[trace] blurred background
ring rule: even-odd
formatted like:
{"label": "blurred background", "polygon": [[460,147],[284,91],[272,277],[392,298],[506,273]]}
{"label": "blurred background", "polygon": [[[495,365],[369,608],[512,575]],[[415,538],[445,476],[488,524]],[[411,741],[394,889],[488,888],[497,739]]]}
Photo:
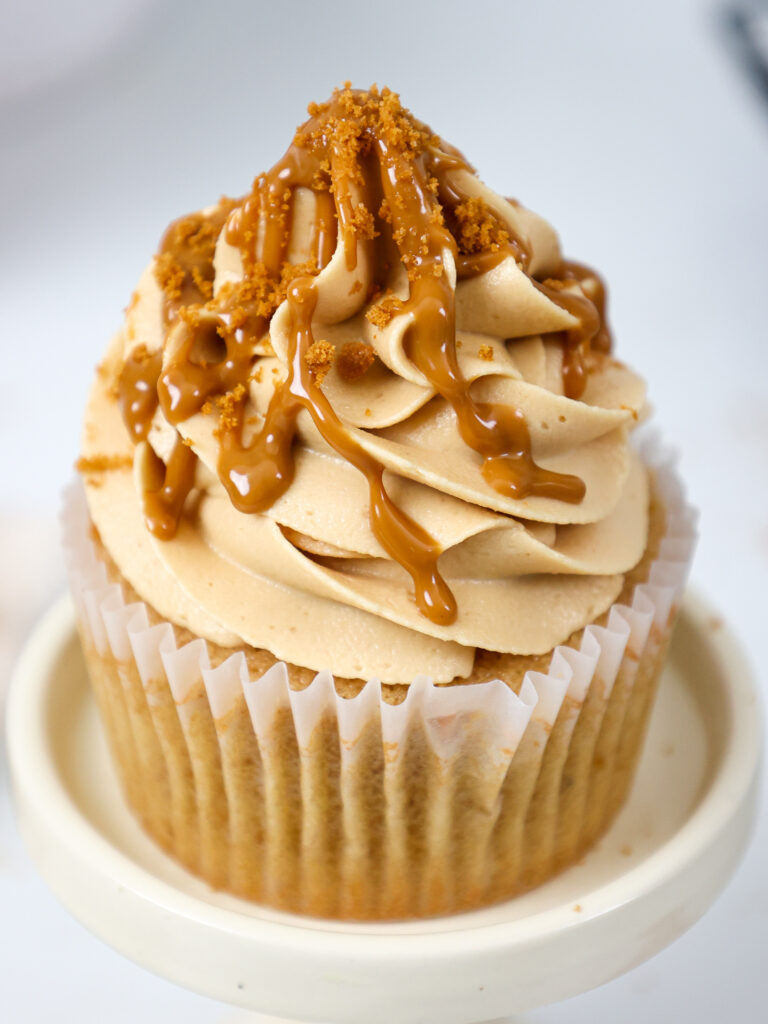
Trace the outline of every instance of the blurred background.
{"label": "blurred background", "polygon": [[[11,0],[0,8],[0,285],[3,312],[0,531],[0,694],[14,656],[35,618],[64,585],[56,525],[58,497],[77,455],[81,413],[91,373],[168,221],[226,194],[238,195],[282,154],[309,101],[325,99],[342,81],[389,84],[415,113],[466,154],[489,185],[542,213],[558,228],[566,254],[597,267],[608,280],[617,355],[647,376],[659,426],[682,455],[681,470],[702,513],[702,536],[692,579],[738,631],[762,674],[768,575],[768,70],[768,14],[762,4],[661,0],[420,2],[416,0],[301,2],[138,0]],[[109,951],[69,918],[42,886],[22,851],[4,795],[0,796],[0,933],[4,1020],[43,1021],[77,1008],[79,1020],[160,1022],[182,1013],[187,1024],[227,1020],[227,1009],[158,980]],[[768,826],[764,813],[757,838],[736,878],[708,916],[668,951],[601,990],[525,1017],[532,1024],[599,1022],[765,1020]],[[39,985],[42,963],[50,981]]]}

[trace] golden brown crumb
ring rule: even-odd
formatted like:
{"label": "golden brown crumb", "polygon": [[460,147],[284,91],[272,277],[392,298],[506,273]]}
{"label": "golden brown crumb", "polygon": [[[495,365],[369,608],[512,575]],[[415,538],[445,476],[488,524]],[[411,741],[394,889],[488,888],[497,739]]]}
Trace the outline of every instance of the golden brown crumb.
{"label": "golden brown crumb", "polygon": [[304,355],[304,360],[315,383],[319,386],[333,363],[335,354],[335,347],[332,343],[322,340],[315,340],[308,348]]}
{"label": "golden brown crumb", "polygon": [[320,161],[319,166],[313,178],[312,185],[313,189],[321,191],[327,191],[331,189],[331,169],[329,160],[325,159]]}
{"label": "golden brown crumb", "polygon": [[84,475],[95,474],[132,468],[134,458],[130,455],[97,455],[95,456],[83,456],[78,459],[75,464],[76,471]]}
{"label": "golden brown crumb", "polygon": [[201,308],[199,305],[191,304],[180,308],[178,313],[179,319],[191,327],[197,327],[202,321]]}
{"label": "golden brown crumb", "polygon": [[176,221],[172,228],[174,246],[178,247],[182,245],[192,252],[197,254],[206,256],[214,251],[217,239],[218,231],[202,213],[193,213]]}
{"label": "golden brown crumb", "polygon": [[213,289],[213,281],[204,278],[202,271],[197,267],[192,268],[192,277],[196,286],[204,298],[209,299],[212,297]]}
{"label": "golden brown crumb", "polygon": [[414,157],[428,145],[436,143],[436,138],[427,128],[419,123],[401,106],[399,95],[386,88],[380,90],[374,85],[365,93],[356,93],[349,86],[334,93],[335,112],[331,103],[311,103],[307,109],[310,117],[316,119],[312,130],[298,129],[293,140],[298,147],[310,150],[324,149],[330,144],[334,153],[334,176],[337,180],[345,178],[351,182],[360,182],[360,158],[370,152],[375,129],[387,146]]}
{"label": "golden brown crumb", "polygon": [[236,429],[239,425],[239,404],[246,395],[247,390],[244,384],[239,383],[230,391],[216,398],[216,404],[219,410],[219,422],[218,427],[213,433],[219,439],[224,432]]}
{"label": "golden brown crumb", "polygon": [[339,374],[345,381],[354,382],[361,378],[369,369],[376,357],[373,348],[362,342],[349,342],[342,347],[336,360],[336,364]]}
{"label": "golden brown crumb", "polygon": [[153,270],[155,278],[162,289],[166,303],[174,305],[182,303],[187,304],[212,298],[214,272],[213,259],[218,236],[223,221],[236,204],[233,200],[222,197],[216,209],[209,214],[193,213],[170,224],[162,243],[162,250],[156,257]]}
{"label": "golden brown crumb", "polygon": [[492,346],[485,344],[479,347],[478,351],[478,355],[480,359],[487,361],[493,361],[494,357],[494,352]]}
{"label": "golden brown crumb", "polygon": [[151,353],[145,344],[139,344],[130,351],[130,358],[132,362],[142,365],[148,362],[155,357],[156,353]]}
{"label": "golden brown crumb", "polygon": [[[225,283],[217,294],[216,299],[207,302],[205,308],[212,312],[227,311],[227,325],[218,329],[225,341],[237,331],[248,327],[254,330],[258,336],[265,333],[268,321],[287,295],[291,282],[300,277],[317,275],[318,269],[317,260],[313,258],[298,264],[283,262],[279,277],[271,273],[263,262],[247,262],[247,275],[241,281]],[[183,319],[200,315],[194,311],[200,308],[192,306],[182,310]],[[269,341],[263,338],[263,343],[267,346]]]}
{"label": "golden brown crumb", "polygon": [[[298,277],[309,276],[315,276],[318,272],[317,260],[313,257],[299,264],[293,264],[286,262],[282,265],[279,291],[283,298],[287,292],[287,288],[290,283]],[[285,289],[284,293],[281,289]]]}
{"label": "golden brown crumb", "polygon": [[154,268],[154,275],[165,295],[169,300],[176,301],[180,299],[185,278],[185,273],[184,269],[171,252],[163,252],[156,257]]}
{"label": "golden brown crumb", "polygon": [[371,240],[378,236],[379,232],[375,229],[375,220],[373,215],[363,203],[358,203],[354,210],[350,223],[356,234],[362,239]]}
{"label": "golden brown crumb", "polygon": [[367,320],[372,324],[380,329],[385,328],[391,320],[403,306],[403,301],[390,293],[380,301],[368,309],[365,314]]}
{"label": "golden brown crumb", "polygon": [[182,437],[181,440],[183,445],[190,448],[193,446],[193,441],[188,437]]}
{"label": "golden brown crumb", "polygon": [[510,243],[510,235],[502,223],[481,197],[473,197],[458,205],[450,212],[451,228],[461,253],[470,254],[486,251],[496,252],[504,245]]}

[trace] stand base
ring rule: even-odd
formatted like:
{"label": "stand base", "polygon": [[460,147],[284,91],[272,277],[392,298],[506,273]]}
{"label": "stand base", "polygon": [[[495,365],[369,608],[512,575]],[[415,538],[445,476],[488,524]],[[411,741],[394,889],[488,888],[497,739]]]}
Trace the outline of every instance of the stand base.
{"label": "stand base", "polygon": [[55,604],[30,639],[12,681],[8,707],[8,746],[20,827],[32,857],[51,888],[76,917],[117,950],[150,970],[206,995],[280,1018],[253,1017],[255,1024],[285,1024],[286,1018],[347,1024],[421,1024],[426,1020],[460,1024],[495,1019],[572,996],[602,984],[649,958],[685,931],[706,909],[730,877],[744,850],[754,817],[762,735],[757,693],[745,660],[714,610],[700,599],[688,599],[677,626],[643,758],[631,797],[610,831],[580,864],[517,900],[476,912],[418,922],[359,925],[280,914],[211,890],[164,855],[140,830],[121,798],[87,682],[68,600]]}

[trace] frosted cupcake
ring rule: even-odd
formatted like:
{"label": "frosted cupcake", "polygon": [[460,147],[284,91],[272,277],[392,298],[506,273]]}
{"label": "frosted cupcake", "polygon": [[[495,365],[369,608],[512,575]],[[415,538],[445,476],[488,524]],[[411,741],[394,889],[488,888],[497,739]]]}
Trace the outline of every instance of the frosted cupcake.
{"label": "frosted cupcake", "polygon": [[66,514],[66,534],[86,661],[127,800],[150,835],[188,868],[219,888],[286,910],[367,920],[452,912],[511,897],[576,861],[610,823],[631,781],[692,546],[692,518],[670,469],[647,464],[629,441],[646,399],[643,381],[611,356],[603,287],[595,272],[562,258],[556,234],[543,219],[482,185],[463,156],[402,108],[396,93],[344,89],[310,111],[285,155],[242,200],[226,200],[171,224],[97,373],[86,414],[81,470],[87,501],[73,491]]}

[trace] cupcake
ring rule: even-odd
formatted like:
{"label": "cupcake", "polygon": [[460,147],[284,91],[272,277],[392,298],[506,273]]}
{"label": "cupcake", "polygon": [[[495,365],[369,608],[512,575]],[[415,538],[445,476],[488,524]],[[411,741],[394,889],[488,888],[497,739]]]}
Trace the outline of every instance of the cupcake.
{"label": "cupcake", "polygon": [[64,505],[65,538],[85,661],[126,800],[150,837],[209,885],[282,910],[368,921],[457,912],[512,897],[576,862],[610,824],[632,781],[693,545],[693,520],[673,472],[653,447],[630,440],[645,407],[644,382],[612,356],[603,285],[595,271],[563,259],[555,231],[536,214],[484,186],[464,157],[403,108],[395,92],[344,88],[310,112],[282,159],[241,200],[228,199],[171,223],[131,299],[124,322],[98,368],[86,411],[80,474]]}

